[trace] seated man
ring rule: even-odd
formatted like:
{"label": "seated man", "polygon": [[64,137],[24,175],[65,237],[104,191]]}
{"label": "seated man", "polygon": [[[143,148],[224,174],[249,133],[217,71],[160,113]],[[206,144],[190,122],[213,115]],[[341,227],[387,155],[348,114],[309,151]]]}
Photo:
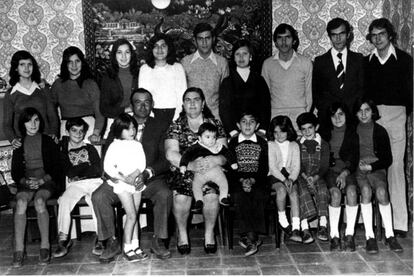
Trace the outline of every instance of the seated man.
{"label": "seated man", "polygon": [[[88,125],[81,117],[73,118],[67,120],[65,128],[69,136],[69,140],[63,140],[61,144],[61,148],[64,170],[67,181],[66,189],[62,196],[58,200],[59,204],[58,221],[59,240],[57,248],[53,255],[55,259],[66,255],[72,245],[72,241],[69,236],[71,219],[71,212],[79,200],[84,196],[87,203],[92,208],[91,196],[93,191],[102,184],[101,174],[102,175],[101,161],[98,153],[94,146],[83,142],[88,129]],[[96,218],[92,212],[93,216],[96,231]]]}
{"label": "seated man", "polygon": [[[164,143],[162,131],[154,118],[150,117],[153,106],[153,99],[151,93],[144,89],[135,89],[131,95],[131,102],[133,109],[133,115],[138,124],[137,134],[135,139],[141,142],[146,156],[147,166],[145,170],[139,175],[140,180],[145,183],[146,187],[142,194],[142,197],[151,200],[154,206],[154,234],[151,245],[151,252],[161,259],[169,258],[172,254],[165,247],[161,240],[168,238],[168,218],[172,205],[172,193],[169,189],[165,181],[165,174],[169,169],[169,164],[165,158],[164,147]],[[107,263],[113,260],[117,254],[121,253],[120,245],[115,235],[114,216],[113,205],[120,202],[118,196],[113,192],[113,187],[104,182],[92,195],[92,201],[97,218],[98,228],[98,239],[102,242],[106,242],[105,247],[102,253],[95,252],[94,254],[100,255],[100,262]],[[108,137],[106,145],[109,145],[113,139],[111,132]]]}

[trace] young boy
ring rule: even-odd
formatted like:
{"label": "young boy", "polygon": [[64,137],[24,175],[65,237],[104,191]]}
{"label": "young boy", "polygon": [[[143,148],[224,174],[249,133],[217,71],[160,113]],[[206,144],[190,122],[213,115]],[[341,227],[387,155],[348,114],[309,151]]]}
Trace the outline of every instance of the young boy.
{"label": "young boy", "polygon": [[[68,119],[66,123],[66,130],[69,136],[68,140],[64,138],[61,143],[61,148],[64,170],[67,181],[66,190],[59,199],[58,223],[59,239],[58,246],[53,255],[56,258],[65,256],[72,245],[72,241],[69,237],[71,218],[70,213],[78,201],[84,196],[87,203],[92,208],[91,196],[93,191],[103,183],[101,177],[102,173],[101,160],[97,151],[94,146],[85,143],[84,138],[89,126],[81,117],[75,118]],[[94,213],[92,213],[94,223],[96,227],[96,219]]]}
{"label": "young boy", "polygon": [[233,177],[235,186],[231,188],[234,193],[235,206],[241,220],[240,225],[240,235],[239,245],[246,249],[245,256],[249,256],[256,253],[261,242],[258,238],[258,233],[265,233],[264,218],[264,205],[266,197],[266,185],[268,169],[268,149],[267,142],[261,137],[255,134],[259,127],[259,123],[255,115],[245,111],[241,116],[237,125],[240,130],[240,134],[232,138],[229,143],[229,150],[237,159],[238,168]]}
{"label": "young boy", "polygon": [[298,142],[300,147],[301,163],[301,170],[298,179],[298,187],[301,221],[301,226],[303,234],[302,242],[306,244],[313,242],[314,240],[309,230],[308,219],[318,216],[319,218],[318,239],[322,241],[328,241],[328,236],[327,223],[329,194],[324,178],[329,166],[329,146],[316,131],[318,124],[318,118],[312,113],[307,112],[300,114],[296,121],[299,129],[302,135]]}
{"label": "young boy", "polygon": [[[221,155],[225,156],[233,169],[237,169],[237,163],[233,162],[234,158],[230,157],[228,150],[225,146],[217,142],[216,137],[218,130],[216,126],[210,123],[204,123],[200,125],[198,133],[198,142],[196,143],[184,152],[181,158],[180,165],[180,172],[184,174],[187,170],[188,163],[195,160],[198,158],[213,155]],[[220,204],[225,206],[229,205],[228,197],[228,182],[221,166],[218,165],[205,172],[195,172],[192,184],[193,195],[196,201],[195,206],[195,210],[200,210],[203,208],[204,204],[202,200],[203,197],[202,188],[205,183],[210,181],[215,183],[219,186],[220,196],[219,194]]]}

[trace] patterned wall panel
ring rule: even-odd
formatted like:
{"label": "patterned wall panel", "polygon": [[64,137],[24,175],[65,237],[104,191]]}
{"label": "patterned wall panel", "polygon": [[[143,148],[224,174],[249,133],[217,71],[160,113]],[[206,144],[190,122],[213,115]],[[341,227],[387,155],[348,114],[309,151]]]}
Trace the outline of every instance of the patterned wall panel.
{"label": "patterned wall panel", "polygon": [[[273,17],[273,30],[281,23],[287,23],[293,26],[298,31],[299,35],[300,43],[298,51],[308,57],[312,58],[323,53],[330,48],[330,44],[329,39],[326,33],[326,25],[329,20],[335,17],[342,17],[349,21],[354,28],[354,40],[351,46],[352,50],[367,54],[373,48],[365,39],[369,23],[375,18],[381,17],[383,0],[287,0],[273,0],[273,5],[272,9]],[[275,51],[274,45],[273,50]]]}
{"label": "patterned wall panel", "polygon": [[70,45],[74,45],[84,50],[82,5],[82,0],[0,0],[0,77],[7,79],[11,56],[18,50],[25,49],[32,53],[35,57],[40,66],[42,75],[49,83],[53,82],[60,69],[59,69],[63,50]]}

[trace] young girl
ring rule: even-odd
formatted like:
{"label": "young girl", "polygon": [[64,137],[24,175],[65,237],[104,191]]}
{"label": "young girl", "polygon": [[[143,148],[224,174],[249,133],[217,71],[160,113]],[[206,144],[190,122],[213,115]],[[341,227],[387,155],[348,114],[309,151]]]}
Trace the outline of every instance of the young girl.
{"label": "young girl", "polygon": [[[272,187],[276,192],[276,202],[278,210],[279,219],[279,223],[284,231],[292,241],[302,242],[302,238],[299,231],[300,226],[299,209],[299,201],[296,181],[300,171],[300,153],[298,144],[295,142],[297,135],[290,119],[286,116],[276,116],[271,120],[268,133],[269,165],[269,171]],[[285,211],[287,194],[289,198],[291,206],[292,220],[292,226],[288,222]]]}
{"label": "young girl", "polygon": [[14,212],[15,251],[13,255],[13,266],[18,267],[22,266],[25,255],[24,239],[26,226],[26,214],[27,204],[33,199],[36,212],[37,212],[37,220],[41,237],[39,264],[44,265],[48,263],[50,259],[49,226],[49,215],[46,205],[46,201],[52,196],[57,196],[62,192],[64,181],[59,159],[60,155],[57,146],[49,136],[42,134],[45,125],[42,117],[39,111],[31,107],[23,109],[18,122],[19,129],[22,136],[22,146],[14,150],[12,159],[11,174],[17,186],[16,203],[15,214]]}
{"label": "young girl", "polygon": [[402,248],[394,236],[392,218],[392,211],[388,193],[388,188],[386,171],[392,162],[392,157],[389,137],[385,129],[375,122],[380,118],[378,110],[374,102],[369,99],[358,99],[355,103],[354,112],[359,122],[357,128],[357,133],[359,137],[359,152],[360,156],[359,163],[356,174],[357,182],[361,192],[361,210],[364,223],[366,240],[366,249],[367,253],[372,254],[378,253],[378,246],[373,232],[372,219],[372,206],[371,202],[372,194],[372,189],[374,189],[376,198],[379,203],[379,208],[385,231],[386,243],[390,249],[396,252],[402,252]]}
{"label": "young girl", "polygon": [[137,128],[137,123],[133,117],[124,113],[115,119],[111,127],[115,139],[109,146],[104,159],[104,170],[110,178],[107,182],[113,187],[121,202],[126,213],[126,218],[124,230],[124,257],[130,261],[142,261],[147,259],[148,255],[140,249],[138,238],[138,227],[137,216],[141,198],[141,192],[145,189],[145,185],[140,182],[138,177],[145,168],[146,164],[146,158],[141,143],[135,140]]}

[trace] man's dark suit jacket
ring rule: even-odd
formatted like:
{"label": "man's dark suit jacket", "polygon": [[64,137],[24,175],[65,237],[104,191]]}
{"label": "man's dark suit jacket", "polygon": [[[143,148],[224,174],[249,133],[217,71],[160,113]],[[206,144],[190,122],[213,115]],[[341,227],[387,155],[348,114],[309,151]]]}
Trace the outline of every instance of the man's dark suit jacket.
{"label": "man's dark suit jacket", "polygon": [[346,65],[345,80],[343,92],[340,92],[339,87],[339,82],[336,76],[336,68],[332,60],[331,49],[324,54],[315,58],[313,67],[312,90],[314,106],[318,109],[318,116],[321,122],[327,119],[326,111],[333,102],[341,102],[345,103],[351,113],[355,100],[359,97],[363,97],[364,66],[363,58],[362,54],[353,52],[348,49],[348,52]]}
{"label": "man's dark suit jacket", "polygon": [[[157,122],[153,117],[149,117],[146,122],[143,132],[141,141],[146,158],[146,167],[151,167],[154,171],[156,177],[160,176],[169,171],[170,164],[165,157],[165,152],[164,143],[165,135],[163,131],[159,126],[161,126]],[[112,132],[110,132],[106,141],[105,146],[103,152],[103,157],[107,149],[114,138]]]}

